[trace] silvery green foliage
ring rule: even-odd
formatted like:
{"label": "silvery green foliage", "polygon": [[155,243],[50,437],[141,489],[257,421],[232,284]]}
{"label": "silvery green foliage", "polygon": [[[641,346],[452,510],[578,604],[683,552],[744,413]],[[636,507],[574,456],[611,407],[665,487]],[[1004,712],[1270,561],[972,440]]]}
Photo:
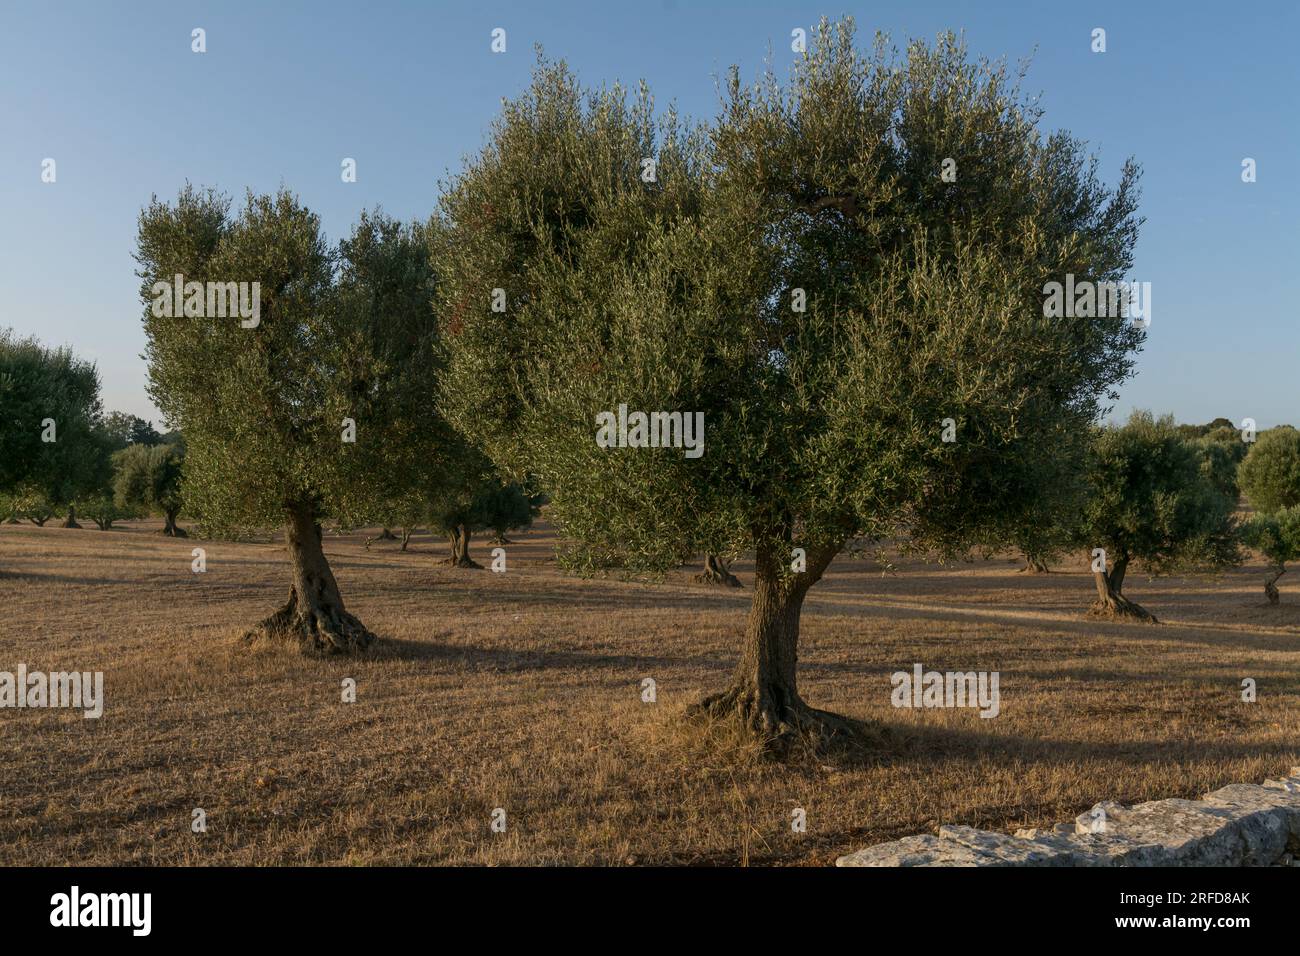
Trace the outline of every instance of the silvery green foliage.
{"label": "silvery green foliage", "polygon": [[1244,543],[1260,552],[1273,566],[1280,568],[1300,558],[1300,505],[1265,513],[1256,513],[1242,526],[1241,535]]}
{"label": "silvery green foliage", "polygon": [[[143,302],[150,303],[152,283],[182,274],[188,282],[261,282],[261,323],[248,329],[235,318],[159,318],[144,309],[151,396],[169,421],[183,429],[187,445],[185,491],[187,504],[207,530],[228,533],[282,523],[286,506],[307,502],[319,518],[330,513],[355,524],[375,510],[386,488],[408,482],[436,462],[445,428],[432,403],[437,373],[434,318],[428,304],[434,290],[423,226],[405,227],[380,213],[364,214],[350,236],[332,250],[321,233],[318,218],[284,189],[274,196],[250,194],[234,213],[226,196],[186,187],[173,204],[155,200],[141,213],[137,255]],[[340,440],[345,417],[357,423],[355,443]]]}
{"label": "silvery green foliage", "polygon": [[[853,536],[878,536],[901,526],[942,549],[962,546],[1037,500],[1037,460],[1084,441],[1106,397],[1127,374],[1145,331],[1122,319],[1050,320],[1042,316],[1042,286],[1065,274],[1115,280],[1127,269],[1136,235],[1136,166],[1127,163],[1113,190],[1098,180],[1098,164],[1067,134],[1046,135],[1003,67],[972,61],[952,35],[897,55],[882,39],[863,53],[847,22],[823,26],[785,84],[770,74],[751,86],[732,73],[720,115],[707,129],[685,125],[670,111],[657,117],[645,88],[630,100],[620,87],[584,92],[563,65],[540,64],[530,90],[505,106],[487,145],[444,195],[436,254],[449,369],[443,384],[449,415],[500,464],[539,476],[567,533],[620,554],[629,566],[668,567],[688,552],[742,550],[762,541],[836,549]],[[594,443],[594,415],[624,402],[632,408],[705,412],[707,449],[696,461],[672,449],[609,450]],[[952,155],[962,164],[958,182],[942,182],[939,163]],[[952,417],[959,440],[940,443],[939,422]],[[645,156],[658,160],[655,183],[638,175]],[[494,287],[508,294],[504,312],[490,308]]]}
{"label": "silvery green foliage", "polygon": [[1196,444],[1180,435],[1170,416],[1155,419],[1149,412],[1135,412],[1124,426],[1109,426],[1096,430],[1088,463],[1089,494],[1080,524],[1081,539],[1091,547],[1104,548],[1112,561],[1140,561],[1150,570],[1218,567],[1239,561],[1235,532],[1235,499],[1224,493],[1201,469],[1201,457]]}
{"label": "silvery green foliage", "polygon": [[1288,426],[1282,426],[1262,432],[1238,468],[1238,478],[1242,489],[1251,503],[1257,510],[1267,512],[1300,505],[1300,431]]}
{"label": "silvery green foliage", "polygon": [[173,514],[182,507],[182,479],[184,456],[183,446],[179,444],[161,443],[157,444],[132,444],[114,454],[113,498],[118,509],[123,512],[146,512],[153,509]]}

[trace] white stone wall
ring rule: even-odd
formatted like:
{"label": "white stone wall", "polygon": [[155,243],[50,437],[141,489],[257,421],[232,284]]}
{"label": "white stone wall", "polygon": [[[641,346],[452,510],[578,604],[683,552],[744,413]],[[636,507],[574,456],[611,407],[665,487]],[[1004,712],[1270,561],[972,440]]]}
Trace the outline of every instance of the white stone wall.
{"label": "white stone wall", "polygon": [[941,826],[937,835],[920,835],[870,847],[837,858],[836,866],[1239,866],[1300,865],[1300,767],[1293,767],[1285,780],[1266,780],[1262,786],[1239,784],[1223,787],[1197,800],[1167,799],[1126,807],[1110,801],[1101,802],[1072,822],[1049,830],[1029,829],[1010,835],[960,826]]}

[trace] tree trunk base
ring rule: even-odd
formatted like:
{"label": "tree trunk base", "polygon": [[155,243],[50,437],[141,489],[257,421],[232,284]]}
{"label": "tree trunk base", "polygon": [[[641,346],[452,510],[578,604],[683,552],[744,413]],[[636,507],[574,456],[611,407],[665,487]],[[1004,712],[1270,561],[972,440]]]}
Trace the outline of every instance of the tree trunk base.
{"label": "tree trunk base", "polygon": [[[383,528],[381,532],[366,539],[364,543],[364,548],[368,551],[372,543],[379,541],[394,541],[399,540],[397,535],[387,528]],[[405,550],[405,544],[402,549]]]}
{"label": "tree trunk base", "polygon": [[713,553],[706,553],[703,571],[694,578],[695,582],[709,585],[741,588],[742,584],[730,570],[731,561],[727,560]]}
{"label": "tree trunk base", "polygon": [[1156,617],[1140,605],[1119,594],[1111,594],[1104,600],[1095,601],[1089,610],[1090,616],[1120,619],[1137,620],[1155,624],[1159,623]]}
{"label": "tree trunk base", "polygon": [[1018,573],[1036,574],[1048,574],[1052,571],[1045,561],[1029,561],[1022,567],[1018,569]]}
{"label": "tree trunk base", "polygon": [[72,518],[69,518],[62,523],[61,527],[67,529],[82,529],[82,525]]}
{"label": "tree trunk base", "polygon": [[817,754],[843,749],[860,749],[879,743],[862,722],[810,707],[796,695],[791,695],[782,688],[772,687],[761,690],[752,687],[734,686],[726,691],[709,696],[688,708],[686,714],[688,720],[714,722],[735,721],[747,735],[760,740],[765,750],[776,755],[784,755],[801,746]]}
{"label": "tree trunk base", "polygon": [[473,569],[482,570],[483,566],[469,557],[463,555],[458,557],[454,556],[444,559],[440,563],[448,566],[452,568],[463,569]]}
{"label": "tree trunk base", "polygon": [[244,634],[242,640],[250,644],[261,640],[296,643],[304,653],[327,654],[358,654],[366,651],[375,640],[375,636],[354,616],[331,605],[319,602],[312,606],[301,606],[296,590],[292,590],[288,603]]}
{"label": "tree trunk base", "polygon": [[696,583],[735,588],[743,588],[741,581],[728,570],[710,569],[706,568],[703,572],[695,575],[693,579]]}
{"label": "tree trunk base", "polygon": [[1269,604],[1275,606],[1279,604],[1280,600],[1280,592],[1275,583],[1287,572],[1284,565],[1273,569],[1271,575],[1266,578],[1264,587],[1267,600]]}

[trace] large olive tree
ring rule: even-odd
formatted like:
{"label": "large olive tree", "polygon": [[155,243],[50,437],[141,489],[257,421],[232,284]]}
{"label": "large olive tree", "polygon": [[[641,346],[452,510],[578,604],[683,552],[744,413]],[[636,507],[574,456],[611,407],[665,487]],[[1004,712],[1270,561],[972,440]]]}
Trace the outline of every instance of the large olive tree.
{"label": "large olive tree", "polygon": [[[537,475],[566,534],[599,543],[646,567],[670,567],[690,553],[751,550],[756,558],[752,605],[733,682],[695,708],[782,744],[803,734],[819,742],[852,725],[804,703],[796,678],[800,612],[806,595],[848,540],[902,530],[942,549],[963,547],[1030,501],[1036,459],[1085,438],[1104,398],[1127,373],[1144,331],[1127,319],[1045,319],[1044,284],[1062,278],[1117,279],[1127,269],[1136,232],[1134,166],[1109,190],[1077,140],[1037,130],[1038,118],[999,66],[971,62],[955,37],[910,46],[902,59],[881,40],[867,53],[854,46],[852,22],[823,26],[785,84],[770,76],[745,86],[733,71],[720,117],[705,131],[656,114],[645,91],[631,102],[618,87],[586,94],[563,66],[541,64],[530,91],[505,106],[485,148],[445,192],[437,254],[449,366],[443,389],[450,416],[502,466]],[[622,410],[704,415],[703,447],[619,447],[599,426]]]}
{"label": "large olive tree", "polygon": [[[208,532],[284,526],[292,573],[288,603],[247,634],[295,640],[311,650],[347,653],[367,648],[374,636],[345,606],[322,546],[320,521],[330,515],[352,524],[365,519],[382,476],[416,472],[437,456],[444,425],[430,402],[436,383],[435,324],[428,305],[434,289],[423,227],[404,227],[381,214],[364,215],[352,234],[333,250],[324,241],[317,218],[291,194],[251,195],[234,215],[226,197],[186,187],[173,204],[154,200],[140,217],[138,246],[151,395],[168,420],[185,432],[186,504]],[[237,317],[171,317],[157,314],[155,283],[172,284],[177,274],[187,282],[260,282],[260,314],[255,321]]]}

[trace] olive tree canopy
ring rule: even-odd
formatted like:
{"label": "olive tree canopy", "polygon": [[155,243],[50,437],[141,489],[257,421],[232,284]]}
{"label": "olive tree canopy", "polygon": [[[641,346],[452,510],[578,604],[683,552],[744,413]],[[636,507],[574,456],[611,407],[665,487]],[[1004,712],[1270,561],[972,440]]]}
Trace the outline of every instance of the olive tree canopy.
{"label": "olive tree canopy", "polygon": [[[1045,282],[1119,279],[1128,267],[1136,232],[1136,167],[1127,163],[1113,190],[1098,180],[1097,165],[1069,135],[1040,133],[1038,111],[1022,97],[1002,66],[972,60],[952,35],[897,55],[883,39],[861,51],[850,22],[823,25],[785,83],[770,74],[747,86],[733,70],[717,121],[703,129],[657,113],[645,88],[630,101],[622,88],[583,91],[564,65],[540,64],[530,90],[505,106],[487,145],[445,191],[436,255],[449,368],[442,385],[449,416],[503,467],[536,475],[566,533],[616,550],[635,566],[668,567],[694,552],[755,554],[753,604],[733,682],[696,712],[739,719],[756,734],[784,741],[804,733],[818,740],[852,726],[805,704],[795,681],[799,619],[804,596],[849,539],[904,531],[942,550],[964,547],[1035,500],[1036,460],[1083,441],[1145,335],[1131,320],[1044,318]],[[622,419],[634,412],[703,415],[703,444],[637,448],[621,437]],[[611,415],[620,420],[618,441],[598,440]]]}
{"label": "olive tree canopy", "polygon": [[1268,512],[1300,505],[1300,431],[1288,426],[1280,426],[1261,433],[1238,468],[1238,480],[1250,503],[1259,511]]}

